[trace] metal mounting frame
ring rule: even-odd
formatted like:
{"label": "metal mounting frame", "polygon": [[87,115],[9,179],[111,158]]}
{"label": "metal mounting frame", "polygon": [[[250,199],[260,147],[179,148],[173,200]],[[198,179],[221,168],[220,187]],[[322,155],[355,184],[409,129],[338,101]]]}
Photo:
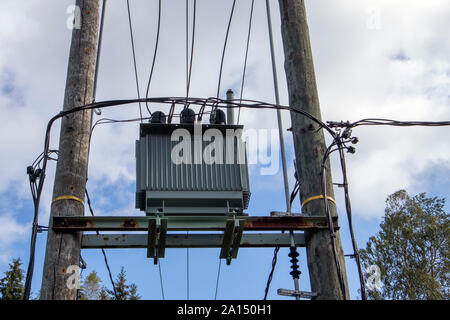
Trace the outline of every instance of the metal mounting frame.
{"label": "metal mounting frame", "polygon": [[[290,246],[289,234],[259,233],[250,233],[254,231],[298,231],[324,229],[328,228],[328,223],[326,218],[322,216],[309,216],[293,215],[291,216],[156,216],[113,216],[53,217],[52,229],[56,232],[71,232],[116,231],[141,232],[141,234],[84,234],[82,240],[82,248],[147,248],[147,257],[153,258],[155,265],[159,258],[164,258],[166,248],[220,248],[220,258],[225,259],[228,265],[238,256],[239,247],[286,247]],[[168,233],[175,231],[216,231],[224,233],[194,234]],[[305,246],[305,239],[303,234],[296,234],[296,246]],[[337,217],[333,217],[333,227],[338,230]]]}

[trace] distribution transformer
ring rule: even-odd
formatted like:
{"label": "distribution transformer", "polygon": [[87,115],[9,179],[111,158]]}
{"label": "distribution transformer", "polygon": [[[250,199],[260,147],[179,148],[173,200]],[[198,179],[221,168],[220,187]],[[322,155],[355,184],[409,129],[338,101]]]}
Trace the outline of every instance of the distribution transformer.
{"label": "distribution transformer", "polygon": [[136,207],[150,216],[179,215],[225,215],[243,215],[243,210],[248,208],[250,194],[248,168],[245,142],[241,139],[243,126],[237,125],[180,123],[182,124],[150,123],[141,123],[140,128],[140,138],[136,142]]}

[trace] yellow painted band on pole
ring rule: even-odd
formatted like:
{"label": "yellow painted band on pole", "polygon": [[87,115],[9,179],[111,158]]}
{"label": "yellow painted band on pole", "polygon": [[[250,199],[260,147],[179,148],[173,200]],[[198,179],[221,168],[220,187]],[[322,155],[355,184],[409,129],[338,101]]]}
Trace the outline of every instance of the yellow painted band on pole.
{"label": "yellow painted band on pole", "polygon": [[77,201],[84,205],[84,201],[81,199],[75,196],[69,195],[71,196],[61,196],[56,198],[51,202],[54,203],[61,200],[72,200]]}
{"label": "yellow painted band on pole", "polygon": [[[313,200],[319,199],[323,199],[324,197],[323,195],[319,195],[317,196],[313,196],[309,198],[307,198],[304,202],[303,200],[302,207],[306,205],[308,203]],[[327,195],[327,199],[336,205],[336,202],[332,197],[328,196]]]}

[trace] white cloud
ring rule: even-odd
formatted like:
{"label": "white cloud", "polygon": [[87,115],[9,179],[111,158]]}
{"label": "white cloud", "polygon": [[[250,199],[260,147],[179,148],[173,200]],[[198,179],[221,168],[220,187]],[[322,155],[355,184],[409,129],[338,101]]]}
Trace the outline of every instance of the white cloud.
{"label": "white cloud", "polygon": [[0,214],[0,265],[8,263],[11,258],[14,254],[11,247],[14,243],[23,241],[29,230],[29,226],[25,224],[23,225],[17,222],[13,216],[9,214]]}
{"label": "white cloud", "polygon": [[[450,4],[446,1],[366,1],[347,0],[333,1],[308,1],[308,14],[323,116],[325,120],[355,120],[365,117],[384,117],[408,120],[435,120],[450,119],[448,94],[450,90],[448,57],[450,53],[448,37]],[[9,156],[0,159],[0,194],[18,182],[26,186],[25,168],[42,149],[44,130],[48,119],[60,110],[63,97],[71,32],[66,27],[66,7],[74,2],[50,0],[35,2],[3,0],[0,6],[0,41],[4,49],[0,53],[0,75],[7,70],[13,74],[13,84],[23,98],[21,106],[12,95],[0,94],[0,117],[5,120],[0,128],[0,144]],[[447,128],[414,129],[372,127],[355,129],[353,133],[361,139],[356,155],[348,156],[348,168],[355,214],[377,216],[381,215],[385,196],[396,189],[416,185],[417,174],[435,162],[449,163],[450,154]],[[98,100],[136,97],[125,1],[109,1],[107,11],[98,90]],[[93,137],[89,172],[92,189],[100,189],[120,184],[131,184],[134,179],[134,142],[138,134],[137,124],[108,126],[97,127]],[[207,97],[216,95],[220,59],[231,2],[223,1],[198,2],[197,34],[191,96]],[[150,96],[183,96],[185,91],[184,6],[174,1],[164,1],[161,41]],[[264,2],[257,1],[244,97],[266,101],[274,101]],[[144,95],[153,52],[156,25],[157,1],[135,0],[132,5],[141,94]],[[222,94],[231,86],[239,94],[250,2],[240,1],[237,5],[225,61]],[[275,37],[282,104],[288,104],[277,4],[272,1]],[[253,128],[276,128],[275,110],[263,111],[242,110],[241,123]],[[139,116],[137,105],[103,111],[103,116],[122,119]],[[371,5],[380,8],[381,30],[368,30],[366,25]],[[44,197],[42,221],[47,219],[53,175],[51,166],[48,173]],[[53,127],[52,146],[57,147],[59,124]],[[289,113],[283,113],[285,129],[289,127]],[[333,162],[334,178],[339,179],[337,162]],[[151,105],[154,110],[168,107]],[[28,190],[18,190],[26,197]],[[130,193],[130,204],[135,201]],[[288,164],[293,162],[290,154]]]}

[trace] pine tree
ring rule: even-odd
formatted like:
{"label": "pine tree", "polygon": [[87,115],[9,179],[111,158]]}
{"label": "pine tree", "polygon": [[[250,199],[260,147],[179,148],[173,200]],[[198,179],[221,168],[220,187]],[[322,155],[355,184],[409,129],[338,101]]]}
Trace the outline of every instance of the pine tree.
{"label": "pine tree", "polygon": [[97,272],[94,270],[88,274],[84,280],[80,290],[80,300],[99,300],[100,298],[100,285],[102,281],[101,280],[98,276]]}
{"label": "pine tree", "polygon": [[122,266],[120,273],[119,273],[115,282],[115,286],[116,292],[112,290],[107,290],[109,296],[111,300],[139,300],[140,296],[137,293],[137,286],[134,284],[127,284],[126,276],[126,272]]}
{"label": "pine tree", "polygon": [[100,291],[99,294],[99,300],[111,300],[110,297],[109,293],[106,287],[104,286],[103,286]]}
{"label": "pine tree", "polygon": [[134,284],[132,284],[129,286],[130,290],[129,300],[140,300],[141,296],[137,294],[137,286]]}
{"label": "pine tree", "polygon": [[[385,215],[381,224],[381,229],[376,236],[372,236],[368,241],[366,249],[361,251],[361,259],[365,268],[377,266],[380,272],[380,287],[368,291],[369,296],[373,299],[399,299],[403,300],[442,299],[450,299],[450,215],[444,212],[445,199],[428,198],[424,192],[411,198],[404,189],[389,196],[386,201]],[[369,279],[373,277],[373,273],[369,273]]]}
{"label": "pine tree", "polygon": [[23,270],[19,267],[23,264],[20,262],[20,258],[13,260],[11,264],[9,264],[9,271],[5,271],[5,277],[0,280],[0,291],[2,300],[22,300],[24,291],[23,278]]}

